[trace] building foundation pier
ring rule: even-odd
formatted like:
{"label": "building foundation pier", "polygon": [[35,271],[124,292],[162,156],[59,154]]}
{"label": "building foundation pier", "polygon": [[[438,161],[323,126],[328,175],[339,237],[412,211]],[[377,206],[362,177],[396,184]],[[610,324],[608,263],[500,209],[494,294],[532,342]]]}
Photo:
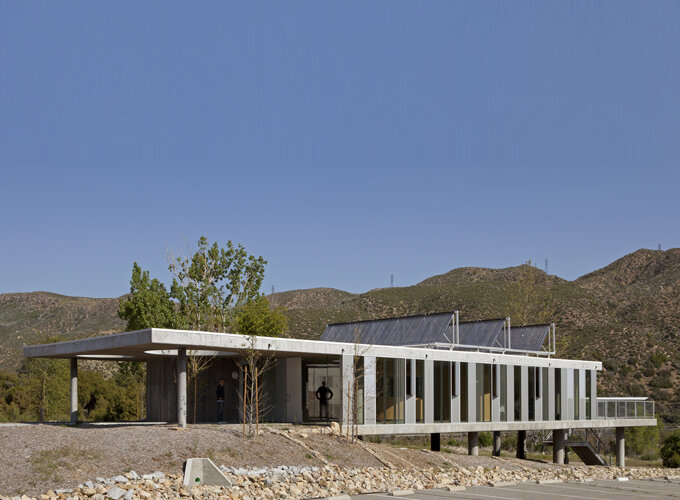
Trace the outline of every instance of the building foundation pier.
{"label": "building foundation pier", "polygon": [[625,428],[621,427],[616,427],[616,467],[625,467]]}
{"label": "building foundation pier", "polygon": [[70,361],[70,423],[74,425],[77,424],[78,418],[78,367],[77,358],[71,358]]}
{"label": "building foundation pier", "polygon": [[479,432],[468,432],[468,455],[473,456],[479,456]]}
{"label": "building foundation pier", "polygon": [[186,348],[178,348],[177,365],[177,427],[186,428],[187,404],[187,367]]}
{"label": "building foundation pier", "polygon": [[431,451],[440,451],[441,447],[441,434],[439,433],[431,433],[430,435],[430,439]]}
{"label": "building foundation pier", "polygon": [[497,457],[501,455],[501,435],[500,431],[494,431],[493,434],[493,441],[492,456],[496,456]]}
{"label": "building foundation pier", "polygon": [[560,465],[564,465],[565,459],[565,429],[555,429],[552,434],[553,450],[553,463]]}
{"label": "building foundation pier", "polygon": [[521,430],[517,432],[517,441],[516,458],[521,459],[526,459],[526,430]]}

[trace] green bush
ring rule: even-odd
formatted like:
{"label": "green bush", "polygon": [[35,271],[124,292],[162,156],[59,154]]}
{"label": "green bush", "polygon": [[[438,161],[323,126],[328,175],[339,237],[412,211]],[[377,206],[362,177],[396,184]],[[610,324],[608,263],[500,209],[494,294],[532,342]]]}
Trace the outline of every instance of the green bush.
{"label": "green bush", "polygon": [[675,431],[664,439],[662,449],[661,447],[660,453],[665,467],[669,467],[676,468],[680,467],[680,431]]}
{"label": "green bush", "polygon": [[655,354],[650,355],[648,359],[650,365],[651,365],[656,368],[660,368],[668,359],[664,354],[659,353],[655,353]]}
{"label": "green bush", "polygon": [[479,445],[483,447],[487,447],[492,446],[493,442],[493,438],[491,433],[487,432],[480,432],[479,435],[478,442],[479,440]]}
{"label": "green bush", "polygon": [[639,457],[645,460],[656,460],[659,455],[660,430],[661,422],[657,426],[643,427],[631,427],[625,429],[625,439],[627,452],[634,456]]}

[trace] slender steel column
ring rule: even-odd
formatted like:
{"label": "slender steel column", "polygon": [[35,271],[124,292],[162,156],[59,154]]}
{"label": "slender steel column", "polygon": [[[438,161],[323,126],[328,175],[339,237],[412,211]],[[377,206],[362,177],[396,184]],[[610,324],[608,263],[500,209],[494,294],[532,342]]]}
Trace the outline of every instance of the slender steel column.
{"label": "slender steel column", "polygon": [[71,424],[76,424],[78,419],[78,381],[77,358],[71,358],[70,363],[70,420]]}
{"label": "slender steel column", "polygon": [[177,365],[177,425],[182,428],[186,428],[187,404],[187,371],[186,348],[178,348]]}

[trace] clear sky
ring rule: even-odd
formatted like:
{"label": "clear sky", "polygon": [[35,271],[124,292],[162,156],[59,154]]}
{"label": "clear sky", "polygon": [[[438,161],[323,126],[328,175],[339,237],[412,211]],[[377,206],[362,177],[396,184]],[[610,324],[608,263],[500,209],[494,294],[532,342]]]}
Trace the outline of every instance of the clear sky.
{"label": "clear sky", "polygon": [[549,272],[571,280],[639,248],[680,247],[680,1],[398,2],[41,2],[0,0],[0,292],[44,290],[82,296],[117,296],[126,292],[133,260],[167,282],[166,249],[181,251],[203,234],[220,243],[230,239],[268,260],[264,291],[327,286],[358,292],[388,285],[392,273],[397,285],[407,285],[460,266],[505,267],[549,258]]}

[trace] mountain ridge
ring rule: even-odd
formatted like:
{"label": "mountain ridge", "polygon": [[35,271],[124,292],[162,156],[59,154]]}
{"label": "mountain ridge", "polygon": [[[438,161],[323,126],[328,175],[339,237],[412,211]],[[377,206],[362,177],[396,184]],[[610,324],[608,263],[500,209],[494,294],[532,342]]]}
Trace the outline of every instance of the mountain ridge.
{"label": "mountain ridge", "polygon": [[[663,251],[641,249],[626,255],[604,267],[570,281],[525,265],[499,269],[460,267],[425,279],[412,286],[376,289],[357,294],[327,287],[278,292],[268,297],[273,305],[285,307],[292,336],[313,339],[320,337],[327,323],[332,323],[459,310],[463,321],[510,316],[512,298],[528,272],[533,276],[532,293],[550,309],[550,318],[557,323],[558,357],[601,360],[605,368],[599,380],[602,394],[621,395],[648,395],[659,401],[659,408],[671,420],[680,422],[680,344],[680,248]],[[124,331],[125,323],[116,315],[120,298],[98,299],[65,296],[48,292],[24,292],[0,295],[0,345],[7,347],[11,355],[0,361],[0,368],[15,370],[21,359],[20,351],[22,343],[34,343],[42,336],[58,335],[74,338]]]}

